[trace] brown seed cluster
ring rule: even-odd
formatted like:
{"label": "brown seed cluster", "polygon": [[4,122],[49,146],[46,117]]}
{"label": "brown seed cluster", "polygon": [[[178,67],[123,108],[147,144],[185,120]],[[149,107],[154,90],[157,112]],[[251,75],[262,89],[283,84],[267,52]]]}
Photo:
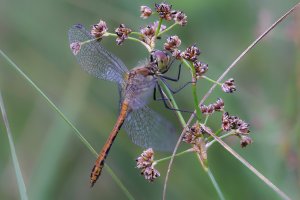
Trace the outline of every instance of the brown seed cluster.
{"label": "brown seed cluster", "polygon": [[165,43],[164,44],[164,49],[168,51],[172,52],[180,46],[181,42],[180,38],[176,35],[172,36],[171,36],[167,38],[167,42]]}
{"label": "brown seed cluster", "polygon": [[183,26],[187,24],[187,18],[186,14],[181,11],[172,11],[173,20],[180,25]]}
{"label": "brown seed cluster", "polygon": [[142,6],[140,7],[141,17],[140,15],[141,18],[146,19],[150,16],[151,16],[152,12],[151,8],[147,6]]}
{"label": "brown seed cluster", "polygon": [[183,52],[182,51],[182,55],[181,55],[184,59],[194,62],[196,61],[201,52],[198,47],[195,44],[189,47]]}
{"label": "brown seed cluster", "polygon": [[156,4],[155,2],[155,9],[158,14],[159,14],[160,18],[164,19],[168,21],[172,20],[172,15],[171,11],[172,5],[166,4],[168,3],[162,2],[164,3]]}
{"label": "brown seed cluster", "polygon": [[154,157],[154,153],[152,148],[150,148],[146,150],[136,159],[137,164],[137,168],[141,170],[141,176],[142,174],[145,178],[147,180],[151,182],[155,180],[156,178],[160,176],[160,173],[155,169],[153,165]]}
{"label": "brown seed cluster", "polygon": [[80,42],[73,42],[75,43],[71,43],[70,46],[71,50],[74,55],[76,55],[80,52],[81,44]]}
{"label": "brown seed cluster", "polygon": [[132,31],[132,30],[126,27],[125,26],[124,24],[120,24],[118,28],[115,31],[115,32],[117,35],[118,36],[116,40],[117,44],[120,45],[124,42],[124,40],[128,38],[128,36]]}
{"label": "brown seed cluster", "polygon": [[194,67],[196,72],[196,78],[199,78],[205,74],[208,70],[208,64],[205,63],[200,61],[195,61],[193,64]]}
{"label": "brown seed cluster", "polygon": [[[148,25],[145,27],[140,29],[141,37],[142,41],[151,46],[153,46],[153,44],[155,37],[154,38],[156,30],[158,27],[158,23],[157,21],[153,23],[149,25]],[[161,25],[160,30],[161,31],[165,30],[166,28],[166,26],[165,25]]]}
{"label": "brown seed cluster", "polygon": [[228,131],[235,130],[236,133],[241,134],[248,134],[250,132],[249,129],[249,124],[240,119],[239,117],[235,116],[230,116],[228,112],[224,112],[222,118],[222,128],[224,131]]}
{"label": "brown seed cluster", "polygon": [[198,138],[206,132],[200,125],[199,123],[195,123],[192,127],[187,127],[184,133],[182,140],[183,141],[189,144],[196,144]]}
{"label": "brown seed cluster", "polygon": [[101,20],[100,20],[98,24],[94,24],[92,27],[91,31],[91,35],[92,35],[97,38],[99,39],[102,38],[103,35],[107,32],[108,28],[106,24],[106,22],[105,22]]}
{"label": "brown seed cluster", "polygon": [[224,109],[224,101],[220,98],[218,98],[216,102],[212,104],[210,104],[207,106],[202,104],[200,107],[200,109],[202,113],[202,114],[207,115],[211,115],[211,114],[215,112],[213,111],[223,111]]}
{"label": "brown seed cluster", "polygon": [[223,91],[227,93],[234,93],[232,92],[236,91],[236,87],[234,81],[234,80],[235,79],[231,78],[229,79],[222,84],[222,86],[221,86]]}

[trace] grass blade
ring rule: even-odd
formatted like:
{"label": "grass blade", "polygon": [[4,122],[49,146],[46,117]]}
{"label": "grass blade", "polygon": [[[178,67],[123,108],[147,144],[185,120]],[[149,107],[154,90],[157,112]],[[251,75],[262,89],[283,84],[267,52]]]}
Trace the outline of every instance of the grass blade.
{"label": "grass blade", "polygon": [[5,125],[10,147],[12,158],[14,168],[17,180],[19,192],[22,200],[28,200],[27,192],[26,191],[26,187],[23,178],[22,174],[18,160],[14,144],[13,139],[10,128],[7,116],[5,109],[4,104],[1,93],[1,90],[0,93],[0,107],[3,119]]}
{"label": "grass blade", "polygon": [[[76,135],[87,148],[88,148],[97,158],[98,154],[90,144],[84,137],[80,132],[68,119],[59,109],[37,85],[19,68],[1,49],[0,53],[9,64],[34,88],[49,104],[59,115],[74,131]],[[113,172],[111,168],[106,164],[105,166],[108,171],[108,172],[116,183],[121,189],[125,194],[128,199],[132,200],[134,199],[130,192],[128,190],[118,177]]]}

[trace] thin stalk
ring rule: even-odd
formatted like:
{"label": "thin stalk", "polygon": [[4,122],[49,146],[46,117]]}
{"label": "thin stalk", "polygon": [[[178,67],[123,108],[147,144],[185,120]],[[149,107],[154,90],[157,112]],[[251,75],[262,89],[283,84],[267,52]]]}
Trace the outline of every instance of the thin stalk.
{"label": "thin stalk", "polygon": [[207,122],[210,115],[206,115],[204,123],[205,126]]}
{"label": "thin stalk", "polygon": [[167,32],[173,28],[178,24],[176,23],[173,24],[164,30],[160,32],[157,36],[159,36]]}
{"label": "thin stalk", "polygon": [[[136,38],[128,36],[128,38],[127,39],[132,41],[137,42],[141,44],[145,47],[147,47],[145,48],[149,51],[147,52],[151,52],[152,50],[152,49],[149,45],[142,41]],[[106,36],[118,37],[117,34],[113,33],[106,33]]]}
{"label": "thin stalk", "polygon": [[155,34],[154,38],[156,39],[158,37],[161,27],[163,19],[164,18],[160,18],[158,24]]}
{"label": "thin stalk", "polygon": [[[74,131],[76,135],[87,148],[98,158],[98,154],[90,144],[83,136],[80,132],[67,118],[59,109],[49,98],[24,72],[6,55],[1,49],[0,53],[4,58],[21,76],[36,90],[46,101],[59,115]],[[108,171],[111,176],[116,183],[121,189],[124,192],[128,199],[133,200],[134,198],[118,177],[115,174],[112,170],[108,165],[105,165],[105,168],[109,170]]]}
{"label": "thin stalk", "polygon": [[196,116],[198,121],[202,120],[201,119],[201,113],[200,109],[198,105],[199,99],[198,99],[196,83],[196,73],[195,69],[192,65],[191,63],[184,59],[182,59],[182,61],[190,70],[192,74],[193,83],[192,84],[192,91],[194,103],[194,107],[196,111]]}
{"label": "thin stalk", "polygon": [[201,76],[201,78],[203,78],[215,84],[217,84],[221,86],[222,86],[222,84],[206,76]]}
{"label": "thin stalk", "polygon": [[4,103],[2,98],[1,91],[0,92],[0,107],[3,119],[5,125],[10,147],[13,164],[17,180],[18,187],[20,195],[22,200],[28,200],[28,198],[26,188],[22,174],[18,160],[12,135],[9,124],[7,116],[5,109]]}
{"label": "thin stalk", "polygon": [[220,188],[213,175],[213,174],[209,168],[207,168],[207,173],[211,181],[214,186],[214,187],[216,190],[218,195],[221,200],[225,200],[224,196]]}
{"label": "thin stalk", "polygon": [[[179,153],[176,154],[175,157],[178,157],[186,154],[192,152],[194,152],[194,150],[195,149],[191,148],[189,149],[188,149]],[[173,157],[171,156],[169,156],[155,161],[154,160],[153,165],[155,165],[161,162],[163,162],[167,160],[169,160]]]}
{"label": "thin stalk", "polygon": [[[222,139],[236,134],[234,132],[230,132],[228,133],[223,135],[218,138]],[[215,139],[206,144],[206,145],[207,150],[210,146],[216,142],[217,142]]]}

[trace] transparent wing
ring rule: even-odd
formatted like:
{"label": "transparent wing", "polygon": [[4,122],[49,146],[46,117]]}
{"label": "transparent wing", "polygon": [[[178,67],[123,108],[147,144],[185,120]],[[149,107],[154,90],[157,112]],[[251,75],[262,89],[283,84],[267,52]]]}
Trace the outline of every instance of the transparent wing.
{"label": "transparent wing", "polygon": [[[76,56],[77,59],[82,68],[90,74],[98,78],[115,82],[122,84],[123,82],[124,75],[128,70],[121,60],[112,54],[107,51],[103,46],[101,46],[99,41],[95,40],[87,43],[82,44],[80,50]],[[70,28],[68,32],[70,44],[77,42],[82,42],[94,39],[90,34],[83,26],[78,24]]]}
{"label": "transparent wing", "polygon": [[152,148],[159,151],[172,151],[177,141],[179,136],[176,136],[176,132],[174,128],[171,123],[164,119],[158,114],[149,108],[150,107],[145,106],[145,107],[135,110],[129,113],[125,121],[123,126],[128,135],[129,135],[134,143],[140,146],[147,148]]}

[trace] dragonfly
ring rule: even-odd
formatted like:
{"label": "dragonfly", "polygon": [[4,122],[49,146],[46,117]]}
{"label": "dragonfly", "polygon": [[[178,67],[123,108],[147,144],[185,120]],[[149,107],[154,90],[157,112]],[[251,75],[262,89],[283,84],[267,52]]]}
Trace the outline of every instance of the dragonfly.
{"label": "dragonfly", "polygon": [[[163,100],[166,107],[175,110],[166,104],[165,98],[160,99],[156,98],[156,87],[159,91],[162,98],[163,96],[161,87],[158,83],[159,78],[165,82],[167,80],[175,81],[179,80],[181,65],[179,67],[178,78],[172,78],[162,75],[168,71],[172,63],[169,57],[164,51],[156,50],[151,52],[150,59],[145,63],[130,70],[128,70],[124,63],[118,58],[102,46],[99,41],[93,36],[81,25],[77,24],[70,28],[68,32],[70,44],[77,43],[84,43],[81,47],[79,52],[75,55],[82,68],[90,74],[100,79],[111,81],[117,83],[120,96],[120,108],[119,115],[114,126],[97,159],[92,170],[90,177],[91,187],[95,184],[101,173],[105,160],[112,145],[122,125],[134,144],[148,148],[152,148],[159,151],[171,151],[175,145],[178,137],[174,134],[175,130],[170,122],[163,118],[158,114],[147,106],[149,97],[153,91],[154,100]],[[176,91],[172,90],[173,93],[177,92],[189,83],[187,83]]]}

